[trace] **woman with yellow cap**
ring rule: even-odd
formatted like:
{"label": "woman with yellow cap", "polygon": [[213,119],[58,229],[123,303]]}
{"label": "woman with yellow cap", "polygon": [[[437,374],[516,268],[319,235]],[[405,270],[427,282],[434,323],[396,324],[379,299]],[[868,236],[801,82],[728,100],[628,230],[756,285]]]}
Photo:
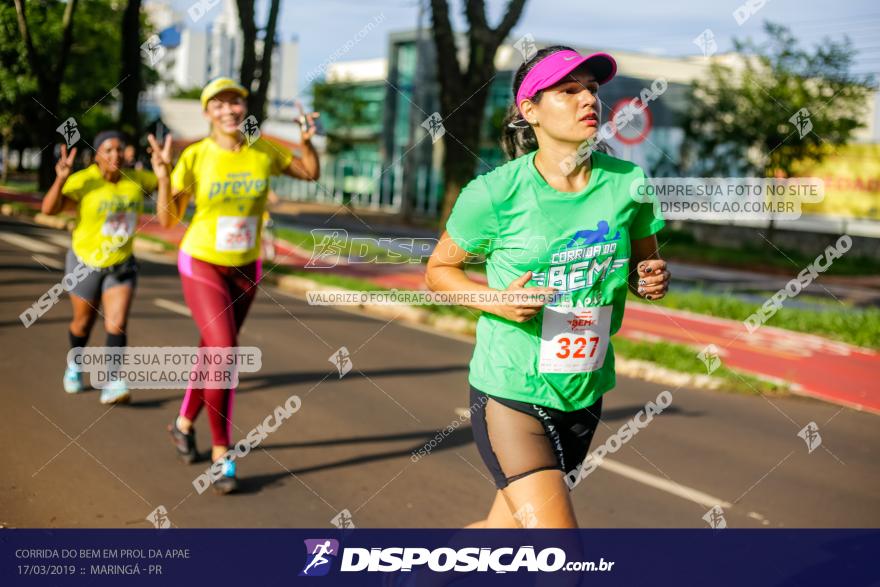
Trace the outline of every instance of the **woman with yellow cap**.
{"label": "woman with yellow cap", "polygon": [[[185,300],[200,331],[200,347],[236,347],[239,332],[255,295],[261,272],[259,261],[262,222],[271,176],[281,174],[304,180],[317,180],[319,176],[318,156],[310,141],[315,132],[317,112],[300,117],[302,136],[302,154],[298,158],[275,143],[259,137],[257,120],[247,114],[247,90],[230,78],[218,78],[208,84],[200,95],[204,116],[210,123],[210,136],[187,147],[171,172],[171,137],[166,137],[164,146],[160,146],[153,135],[149,137],[158,183],[157,215],[162,226],[171,227],[181,220],[191,199],[195,203],[195,213],[180,246],[178,264]],[[226,494],[237,489],[236,464],[228,450],[231,445],[231,420],[234,389],[214,382],[224,380],[219,372],[202,383],[204,389],[189,385],[179,415],[168,428],[181,460],[189,464],[197,458],[193,422],[206,404],[212,435],[213,486],[215,493]]]}

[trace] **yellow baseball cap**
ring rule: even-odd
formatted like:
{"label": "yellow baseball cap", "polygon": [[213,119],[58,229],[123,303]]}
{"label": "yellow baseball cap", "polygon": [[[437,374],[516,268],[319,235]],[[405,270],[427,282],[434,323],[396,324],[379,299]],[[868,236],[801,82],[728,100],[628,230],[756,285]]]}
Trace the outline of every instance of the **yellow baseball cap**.
{"label": "yellow baseball cap", "polygon": [[204,110],[206,108],[208,101],[220,93],[226,91],[232,91],[243,97],[248,97],[248,91],[240,84],[228,77],[219,77],[209,82],[204,88],[200,97],[200,101]]}

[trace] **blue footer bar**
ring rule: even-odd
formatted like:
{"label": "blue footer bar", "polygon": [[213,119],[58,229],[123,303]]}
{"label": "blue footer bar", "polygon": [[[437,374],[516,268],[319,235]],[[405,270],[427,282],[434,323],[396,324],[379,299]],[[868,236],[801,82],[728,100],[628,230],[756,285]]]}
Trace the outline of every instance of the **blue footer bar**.
{"label": "blue footer bar", "polygon": [[218,530],[56,530],[0,529],[0,555],[3,561],[0,586],[154,585],[161,586],[216,584],[252,587],[267,585],[385,585],[390,586],[489,585],[691,585],[782,586],[801,587],[813,585],[857,586],[880,585],[880,530],[613,530],[424,530],[338,529]]}

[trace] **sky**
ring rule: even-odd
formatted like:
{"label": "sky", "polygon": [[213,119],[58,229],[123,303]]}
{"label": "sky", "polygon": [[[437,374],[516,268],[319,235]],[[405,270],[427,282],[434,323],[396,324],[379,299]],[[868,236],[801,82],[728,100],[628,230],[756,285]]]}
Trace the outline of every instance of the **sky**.
{"label": "sky", "polygon": [[[870,1],[842,0],[831,2],[809,2],[806,7],[804,0],[677,0],[631,0],[612,2],[577,0],[528,0],[524,13],[511,36],[516,39],[528,33],[541,42],[549,41],[614,50],[630,50],[669,56],[700,55],[700,48],[692,41],[706,29],[712,30],[720,52],[731,50],[733,37],[761,39],[763,20],[769,20],[789,26],[797,38],[807,46],[818,44],[826,37],[839,40],[848,33],[858,51],[855,72],[872,73],[880,80],[880,5]],[[305,90],[307,76],[358,34],[370,22],[380,21],[340,60],[366,59],[386,56],[388,32],[415,29],[419,0],[282,0],[279,31],[283,38],[298,37],[300,52],[299,76],[301,92]],[[463,16],[464,0],[449,0],[454,28],[465,30],[466,22]],[[489,23],[496,26],[506,5],[507,0],[487,0]],[[734,16],[734,11],[747,12],[747,3],[757,8],[740,26]],[[258,22],[264,22],[265,0],[258,0]],[[197,0],[174,0],[175,6],[183,10]],[[206,14],[209,18],[219,11],[219,6]],[[429,23],[429,10],[425,10],[425,19]]]}

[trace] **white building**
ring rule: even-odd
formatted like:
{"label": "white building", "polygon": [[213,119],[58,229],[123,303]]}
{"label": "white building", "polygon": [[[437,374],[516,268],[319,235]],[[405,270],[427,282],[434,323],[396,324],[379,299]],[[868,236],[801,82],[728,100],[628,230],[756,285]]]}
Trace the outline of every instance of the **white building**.
{"label": "white building", "polygon": [[[145,9],[151,22],[158,32],[165,55],[154,65],[162,80],[147,93],[153,101],[173,96],[179,92],[201,88],[211,79],[222,76],[239,79],[243,43],[235,0],[201,0],[211,7],[205,11],[197,0],[184,11],[175,9],[172,0],[157,0],[146,5]],[[276,42],[273,53],[271,80],[268,95],[267,116],[277,119],[292,119],[296,113],[293,104],[298,95],[297,73],[298,69],[298,40],[294,37],[285,39],[276,33]],[[262,41],[257,41],[259,55]]]}

